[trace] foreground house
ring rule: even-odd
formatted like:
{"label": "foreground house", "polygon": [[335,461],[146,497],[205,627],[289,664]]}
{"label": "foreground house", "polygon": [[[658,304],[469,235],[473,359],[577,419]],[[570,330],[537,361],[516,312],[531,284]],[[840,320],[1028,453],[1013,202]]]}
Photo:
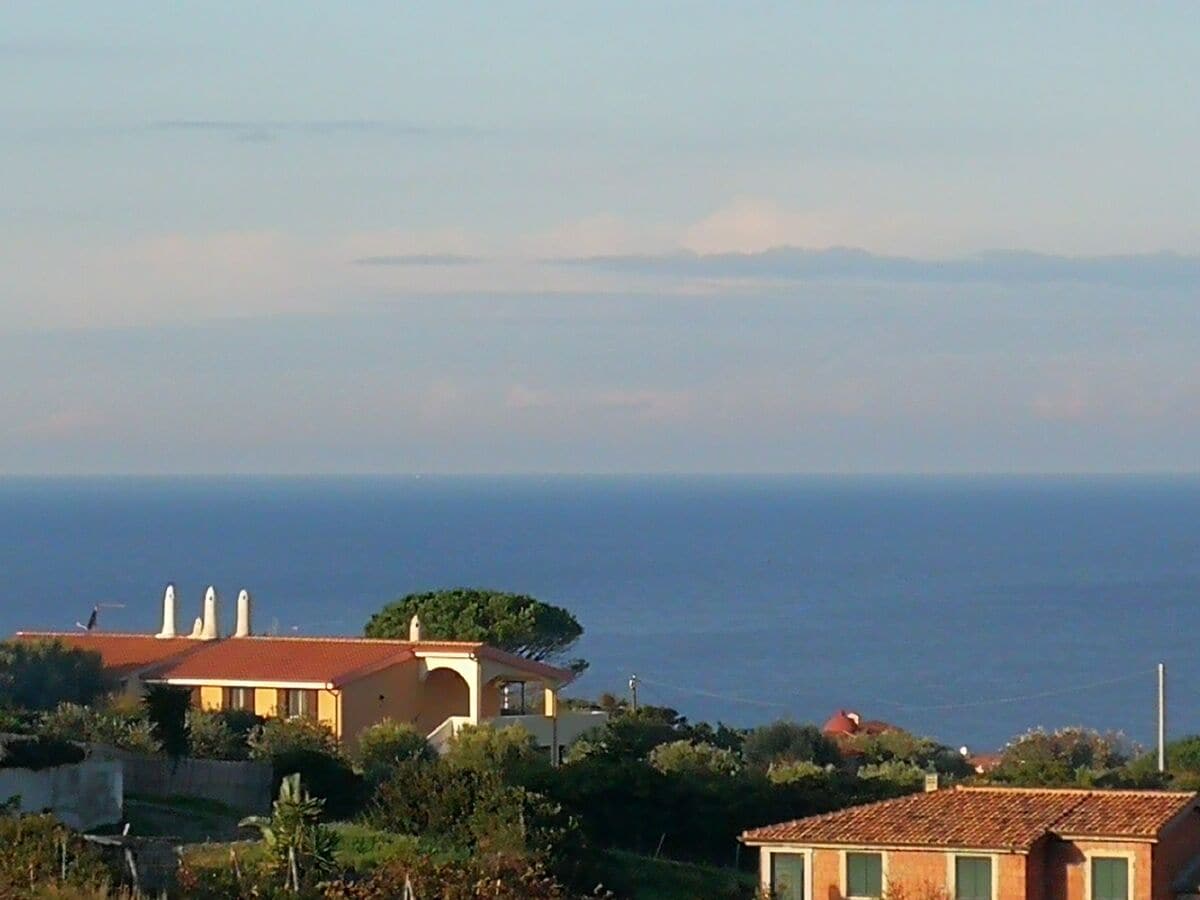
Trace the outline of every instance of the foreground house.
{"label": "foreground house", "polygon": [[892,896],[915,900],[1164,900],[1180,897],[1200,897],[1200,806],[1194,793],[1157,791],[1109,791],[964,787],[936,790],[751,830],[741,835],[743,843],[760,848],[761,886],[779,900],[830,900]]}
{"label": "foreground house", "polygon": [[342,637],[282,637],[253,635],[251,628],[251,600],[244,590],[238,598],[237,626],[232,637],[219,634],[217,593],[210,588],[205,596],[204,613],[187,637],[176,634],[174,589],[168,586],[162,630],[158,634],[19,632],[18,640],[52,640],[99,653],[106,668],[128,692],[139,693],[149,685],[161,684],[190,690],[195,706],[206,710],[243,709],[265,717],[309,717],[327,724],[345,744],[353,745],[361,729],[385,719],[412,724],[440,749],[462,724],[523,725],[544,748],[557,748],[554,759],[581,733],[606,721],[603,713],[559,711],[558,692],[574,675],[568,671],[511,654],[478,642],[424,641],[419,621],[413,618],[408,641]]}

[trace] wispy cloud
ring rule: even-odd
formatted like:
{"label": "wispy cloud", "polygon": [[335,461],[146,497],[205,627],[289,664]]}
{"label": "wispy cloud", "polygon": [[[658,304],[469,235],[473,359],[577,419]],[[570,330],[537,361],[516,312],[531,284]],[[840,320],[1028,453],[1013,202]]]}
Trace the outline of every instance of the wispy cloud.
{"label": "wispy cloud", "polygon": [[374,135],[386,137],[457,137],[476,136],[480,133],[477,129],[454,125],[443,126],[374,119],[302,119],[288,120],[254,119],[180,118],[154,121],[147,126],[150,131],[220,135],[247,142],[270,141],[285,137],[326,137],[348,135]]}
{"label": "wispy cloud", "polygon": [[908,283],[984,283],[1029,284],[1068,282],[1128,287],[1200,287],[1200,257],[1166,252],[1147,254],[1077,257],[1022,251],[992,251],[957,258],[929,259],[883,255],[856,248],[809,249],[796,247],[778,247],[760,252],[700,254],[688,251],[651,255],[615,255],[578,257],[547,260],[556,264],[632,274],[713,279],[764,279],[789,281],[830,280],[861,280]]}
{"label": "wispy cloud", "polygon": [[362,257],[352,260],[352,264],[366,266],[465,266],[478,264],[483,261],[481,257],[447,253],[384,255]]}

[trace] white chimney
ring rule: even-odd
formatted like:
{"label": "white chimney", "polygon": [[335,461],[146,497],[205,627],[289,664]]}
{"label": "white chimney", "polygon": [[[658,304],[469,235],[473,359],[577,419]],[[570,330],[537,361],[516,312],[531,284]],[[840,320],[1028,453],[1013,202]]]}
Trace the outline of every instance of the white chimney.
{"label": "white chimney", "polygon": [[410,621],[409,638],[409,642],[420,642],[422,639],[422,626],[418,615],[414,615]]}
{"label": "white chimney", "polygon": [[219,638],[218,605],[217,593],[214,587],[210,585],[206,590],[204,598],[202,630],[200,636],[200,640],[215,640]]}
{"label": "white chimney", "polygon": [[189,637],[197,640],[202,638],[203,626],[203,619],[197,616],[194,621],[193,627]]}
{"label": "white chimney", "polygon": [[166,587],[163,599],[163,614],[162,627],[156,637],[162,639],[168,639],[177,637],[176,624],[176,601],[175,586],[170,583]]}
{"label": "white chimney", "polygon": [[235,637],[242,638],[250,636],[252,632],[252,619],[251,596],[247,590],[243,589],[238,593],[237,604],[237,616]]}

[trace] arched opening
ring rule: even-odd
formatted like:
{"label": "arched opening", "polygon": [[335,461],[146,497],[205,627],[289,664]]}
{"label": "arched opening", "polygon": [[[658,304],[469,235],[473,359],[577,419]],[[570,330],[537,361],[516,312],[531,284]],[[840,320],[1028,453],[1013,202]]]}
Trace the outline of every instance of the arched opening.
{"label": "arched opening", "polygon": [[459,673],[447,668],[436,668],[429,671],[422,685],[421,704],[415,726],[425,734],[430,733],[451,716],[466,716],[470,714],[470,689],[466,680]]}

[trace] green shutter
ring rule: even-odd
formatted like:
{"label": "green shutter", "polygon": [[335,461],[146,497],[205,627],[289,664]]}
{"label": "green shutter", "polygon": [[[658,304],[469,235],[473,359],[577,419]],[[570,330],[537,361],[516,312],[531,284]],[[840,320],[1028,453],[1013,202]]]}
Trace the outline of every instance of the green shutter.
{"label": "green shutter", "polygon": [[990,858],[980,857],[956,857],[955,862],[955,900],[992,900],[992,870]]}
{"label": "green shutter", "polygon": [[802,854],[782,853],[771,853],[771,885],[773,898],[777,900],[805,900],[804,890],[805,874],[805,858]]}
{"label": "green shutter", "polygon": [[852,898],[880,898],[882,894],[882,855],[875,853],[846,853],[847,877],[847,895]]}
{"label": "green shutter", "polygon": [[1128,861],[1123,858],[1093,858],[1091,865],[1091,900],[1128,900]]}

